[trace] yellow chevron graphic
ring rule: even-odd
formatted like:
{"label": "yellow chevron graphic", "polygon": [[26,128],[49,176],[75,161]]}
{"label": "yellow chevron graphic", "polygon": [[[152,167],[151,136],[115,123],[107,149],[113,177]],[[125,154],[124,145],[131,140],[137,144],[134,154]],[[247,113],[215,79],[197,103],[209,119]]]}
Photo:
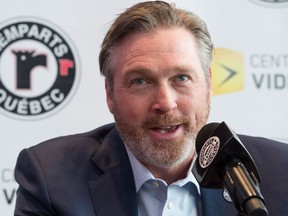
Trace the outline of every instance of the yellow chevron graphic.
{"label": "yellow chevron graphic", "polygon": [[224,48],[216,48],[214,57],[212,63],[212,76],[213,90],[213,94],[215,95],[240,91],[244,89],[244,59],[242,53],[232,50]]}

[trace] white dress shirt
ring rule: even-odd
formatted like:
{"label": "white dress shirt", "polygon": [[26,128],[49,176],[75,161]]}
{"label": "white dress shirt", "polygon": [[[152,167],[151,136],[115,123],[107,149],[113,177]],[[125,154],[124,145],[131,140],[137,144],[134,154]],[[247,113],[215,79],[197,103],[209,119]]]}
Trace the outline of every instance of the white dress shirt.
{"label": "white dress shirt", "polygon": [[194,161],[191,164],[191,166],[185,178],[177,181],[169,185],[165,181],[161,179],[155,178],[151,172],[140,162],[137,159],[129,149],[130,148],[126,147],[131,165],[133,171],[137,195],[138,212],[139,216],[187,216],[198,216],[197,209],[199,205],[195,204],[200,202],[200,194],[199,185],[197,181],[191,171]]}

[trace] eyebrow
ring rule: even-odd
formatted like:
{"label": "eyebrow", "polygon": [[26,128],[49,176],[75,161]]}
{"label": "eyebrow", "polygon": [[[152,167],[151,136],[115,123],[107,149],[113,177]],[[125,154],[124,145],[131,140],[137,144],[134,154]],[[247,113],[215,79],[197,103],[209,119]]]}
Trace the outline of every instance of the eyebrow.
{"label": "eyebrow", "polygon": [[[130,69],[126,71],[125,76],[125,77],[129,77],[135,75],[153,75],[153,70],[147,69],[149,68],[139,67],[135,67],[137,68]],[[177,66],[172,68],[166,71],[169,73],[188,73],[197,74],[194,68],[189,67],[185,66]]]}
{"label": "eyebrow", "polygon": [[126,79],[130,77],[132,77],[138,75],[150,75],[154,74],[152,72],[152,70],[145,68],[141,67],[137,67],[137,68],[130,69],[125,72],[124,78]]}

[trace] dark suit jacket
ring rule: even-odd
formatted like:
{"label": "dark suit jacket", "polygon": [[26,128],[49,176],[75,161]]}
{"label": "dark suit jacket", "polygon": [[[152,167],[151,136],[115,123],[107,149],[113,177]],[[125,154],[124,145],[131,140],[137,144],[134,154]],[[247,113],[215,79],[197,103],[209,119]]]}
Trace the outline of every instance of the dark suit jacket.
{"label": "dark suit jacket", "polygon": [[[135,186],[131,166],[124,146],[115,129],[113,123],[99,128],[91,132],[53,139],[28,149],[23,150],[19,155],[15,171],[15,178],[20,185],[17,194],[17,199],[15,211],[15,215],[20,216],[48,215],[69,216],[137,216],[137,208]],[[270,216],[288,216],[288,145],[265,139],[245,136],[239,136],[256,162],[262,177],[261,191],[266,201]],[[201,188],[203,216],[234,216],[238,215],[233,204],[226,201],[223,197],[223,190],[205,189]]]}

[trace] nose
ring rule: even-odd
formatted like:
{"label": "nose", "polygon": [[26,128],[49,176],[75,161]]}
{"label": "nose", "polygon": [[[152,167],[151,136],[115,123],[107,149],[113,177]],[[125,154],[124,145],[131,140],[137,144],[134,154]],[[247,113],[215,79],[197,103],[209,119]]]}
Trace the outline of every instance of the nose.
{"label": "nose", "polygon": [[168,85],[170,84],[162,84],[164,85],[159,85],[156,89],[155,87],[155,92],[153,96],[152,110],[156,113],[161,114],[167,113],[176,108],[177,108],[176,93],[171,86]]}

